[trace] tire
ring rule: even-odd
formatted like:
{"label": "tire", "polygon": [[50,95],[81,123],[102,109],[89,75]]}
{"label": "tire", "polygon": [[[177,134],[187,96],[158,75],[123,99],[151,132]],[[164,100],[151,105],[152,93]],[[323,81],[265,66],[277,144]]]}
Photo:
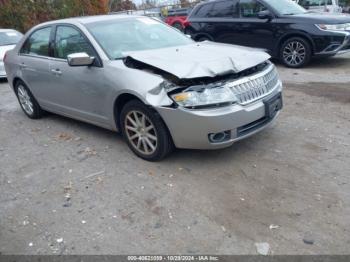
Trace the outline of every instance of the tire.
{"label": "tire", "polygon": [[17,81],[15,85],[15,92],[20,105],[23,111],[29,118],[34,119],[38,119],[42,117],[44,112],[41,108],[37,101],[30,91],[28,87],[21,81]]}
{"label": "tire", "polygon": [[292,68],[300,68],[305,66],[309,63],[311,59],[312,53],[311,47],[308,41],[300,37],[293,37],[288,39],[281,45],[281,47],[279,57],[280,61],[286,66]]}
{"label": "tire", "polygon": [[[120,124],[122,133],[130,149],[139,157],[148,161],[159,161],[166,157],[173,149],[173,142],[166,126],[157,112],[148,107],[139,100],[130,100],[123,108],[120,115]],[[153,149],[151,146],[152,143]]]}
{"label": "tire", "polygon": [[184,32],[184,29],[181,23],[177,22],[175,22],[172,26],[182,32]]}
{"label": "tire", "polygon": [[201,37],[198,37],[196,41],[199,42],[207,41],[211,41],[212,40],[208,37],[204,36],[199,36]]}

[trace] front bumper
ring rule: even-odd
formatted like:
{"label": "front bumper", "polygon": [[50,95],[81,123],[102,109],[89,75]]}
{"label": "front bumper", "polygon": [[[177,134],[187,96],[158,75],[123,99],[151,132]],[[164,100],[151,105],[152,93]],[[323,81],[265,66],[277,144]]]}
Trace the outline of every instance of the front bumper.
{"label": "front bumper", "polygon": [[334,55],[347,53],[350,52],[350,32],[345,31],[343,32],[335,32],[337,33],[331,32],[327,32],[326,30],[322,30],[332,35],[337,35],[339,39],[339,34],[344,35],[343,38],[344,39],[340,42],[339,40],[335,41],[330,41],[326,48],[324,49],[320,52],[316,52],[315,55],[316,56],[330,56]]}
{"label": "front bumper", "polygon": [[[246,105],[235,104],[230,106],[220,108],[200,110],[193,110],[185,109],[180,107],[176,108],[159,107],[157,110],[165,122],[172,136],[174,143],[177,148],[196,149],[215,149],[224,148],[230,146],[235,142],[250,136],[268,127],[276,118],[278,114],[270,119],[266,118],[266,109],[264,101],[276,96],[282,92],[282,84],[279,80],[276,86],[270,94],[250,104]],[[221,143],[211,143],[208,137],[209,134],[214,133],[225,132],[230,131],[230,139]]]}
{"label": "front bumper", "polygon": [[6,78],[6,73],[3,61],[0,61],[0,78]]}

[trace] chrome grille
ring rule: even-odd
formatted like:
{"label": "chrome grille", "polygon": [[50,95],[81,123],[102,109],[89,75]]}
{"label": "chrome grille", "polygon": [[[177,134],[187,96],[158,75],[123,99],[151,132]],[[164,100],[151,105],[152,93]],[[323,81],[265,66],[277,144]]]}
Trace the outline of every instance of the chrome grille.
{"label": "chrome grille", "polygon": [[277,71],[274,65],[270,65],[266,70],[262,72],[250,77],[246,77],[237,81],[233,82],[228,85],[236,96],[238,98],[238,102],[243,105],[248,104],[257,100],[265,96],[271,92],[275,88],[278,83],[279,79]]}

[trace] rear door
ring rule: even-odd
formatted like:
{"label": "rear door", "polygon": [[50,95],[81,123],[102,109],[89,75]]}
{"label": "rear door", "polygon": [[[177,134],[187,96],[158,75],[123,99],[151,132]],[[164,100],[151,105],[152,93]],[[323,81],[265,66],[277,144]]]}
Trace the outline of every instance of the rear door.
{"label": "rear door", "polygon": [[225,0],[223,1],[215,1],[210,12],[209,11],[209,16],[207,20],[208,24],[207,26],[211,32],[211,35],[215,41],[225,43],[229,43],[234,44],[238,42],[239,36],[238,20],[239,16],[239,0]]}
{"label": "rear door", "polygon": [[47,87],[51,80],[51,75],[49,70],[50,48],[50,39],[52,32],[52,28],[53,27],[49,26],[38,29],[31,34],[25,42],[20,51],[20,65],[21,77],[28,86],[31,91],[41,105],[45,105],[48,100],[50,96]]}

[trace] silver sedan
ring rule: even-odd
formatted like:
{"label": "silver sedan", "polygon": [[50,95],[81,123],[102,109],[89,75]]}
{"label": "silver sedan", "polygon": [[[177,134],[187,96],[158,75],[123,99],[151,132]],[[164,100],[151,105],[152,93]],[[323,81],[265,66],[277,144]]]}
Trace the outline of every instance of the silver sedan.
{"label": "silver sedan", "polygon": [[146,17],[118,16],[111,15],[91,17],[76,18],[54,21],[41,24],[31,29],[17,45],[15,49],[7,52],[5,66],[9,82],[14,91],[25,114],[33,119],[42,117],[44,110],[91,123],[112,130],[121,131],[132,151],[141,158],[152,161],[163,159],[173,148],[208,149],[224,148],[269,126],[275,119],[282,107],[282,85],[275,67],[269,60],[269,55],[262,51],[243,47],[209,42],[196,43],[178,31],[154,19]]}

